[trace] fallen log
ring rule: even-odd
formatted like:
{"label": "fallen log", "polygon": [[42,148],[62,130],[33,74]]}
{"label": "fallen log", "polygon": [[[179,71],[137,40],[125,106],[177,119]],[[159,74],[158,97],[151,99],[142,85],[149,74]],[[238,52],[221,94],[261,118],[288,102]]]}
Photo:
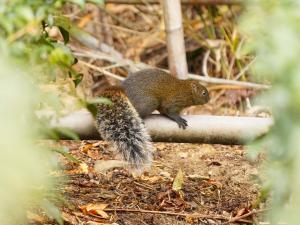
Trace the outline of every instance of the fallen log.
{"label": "fallen log", "polygon": [[[193,115],[183,116],[188,122],[188,126],[186,130],[180,129],[176,123],[169,119],[159,115],[152,115],[144,121],[153,141],[171,142],[192,143],[226,144],[243,144],[250,140],[257,138],[267,133],[273,122],[271,118],[245,117],[219,116]],[[71,113],[71,114],[60,119],[56,123],[52,123],[52,127],[66,127],[71,129],[80,136],[81,139],[100,139],[100,137],[96,130],[93,117],[88,111],[79,111]]]}

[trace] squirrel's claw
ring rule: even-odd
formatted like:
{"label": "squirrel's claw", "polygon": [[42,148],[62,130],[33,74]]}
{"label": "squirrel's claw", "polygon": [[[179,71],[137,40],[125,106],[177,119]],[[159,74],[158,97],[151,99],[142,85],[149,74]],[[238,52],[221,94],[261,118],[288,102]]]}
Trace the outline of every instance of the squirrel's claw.
{"label": "squirrel's claw", "polygon": [[177,117],[179,118],[175,118],[177,119],[175,120],[179,127],[179,128],[186,129],[186,128],[188,125],[186,120],[180,117]]}

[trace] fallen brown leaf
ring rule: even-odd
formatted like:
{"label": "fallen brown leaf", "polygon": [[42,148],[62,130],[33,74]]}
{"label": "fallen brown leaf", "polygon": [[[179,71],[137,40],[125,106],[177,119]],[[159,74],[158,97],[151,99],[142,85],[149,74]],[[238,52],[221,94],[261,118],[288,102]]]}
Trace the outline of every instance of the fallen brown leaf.
{"label": "fallen brown leaf", "polygon": [[105,219],[109,218],[109,215],[104,211],[103,211],[108,205],[109,204],[97,203],[91,203],[87,205],[79,206],[83,213],[87,214],[98,215]]}
{"label": "fallen brown leaf", "polygon": [[44,223],[45,222],[45,218],[44,218],[41,216],[32,212],[28,211],[27,210],[27,215],[26,215],[29,221],[30,220],[41,223]]}
{"label": "fallen brown leaf", "polygon": [[163,178],[159,176],[150,176],[152,177],[149,176],[141,175],[140,179],[144,181],[147,181],[151,183],[155,183]]}
{"label": "fallen brown leaf", "polygon": [[83,145],[80,149],[83,153],[87,154],[87,153],[93,146],[93,144],[85,143],[83,143]]}

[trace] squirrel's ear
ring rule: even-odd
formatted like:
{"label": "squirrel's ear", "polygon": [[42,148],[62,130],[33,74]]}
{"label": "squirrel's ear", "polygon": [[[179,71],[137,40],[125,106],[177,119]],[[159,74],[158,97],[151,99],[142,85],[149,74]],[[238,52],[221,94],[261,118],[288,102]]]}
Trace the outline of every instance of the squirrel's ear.
{"label": "squirrel's ear", "polygon": [[197,83],[193,82],[191,83],[192,91],[197,93],[198,89],[198,85],[199,86]]}

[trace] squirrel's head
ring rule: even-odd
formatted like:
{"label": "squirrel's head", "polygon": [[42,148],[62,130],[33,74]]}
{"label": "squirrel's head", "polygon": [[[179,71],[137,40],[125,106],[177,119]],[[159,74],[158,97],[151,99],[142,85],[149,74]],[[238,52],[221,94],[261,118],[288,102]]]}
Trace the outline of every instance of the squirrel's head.
{"label": "squirrel's head", "polygon": [[191,80],[191,85],[193,97],[193,100],[196,105],[204,104],[208,102],[209,100],[210,99],[208,90],[202,85],[197,81],[193,80],[192,82]]}

